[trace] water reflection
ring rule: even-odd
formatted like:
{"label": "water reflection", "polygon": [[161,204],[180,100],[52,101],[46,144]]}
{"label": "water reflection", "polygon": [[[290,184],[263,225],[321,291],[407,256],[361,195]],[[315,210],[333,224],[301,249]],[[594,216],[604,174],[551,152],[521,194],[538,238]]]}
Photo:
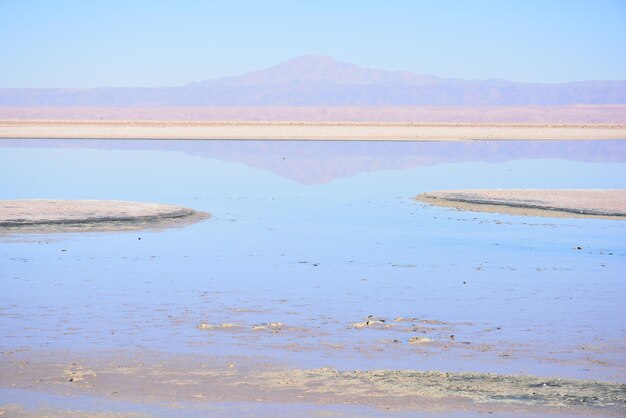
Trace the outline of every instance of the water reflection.
{"label": "water reflection", "polygon": [[484,141],[462,142],[338,142],[330,141],[320,142],[298,141],[195,141],[89,140],[0,140],[0,147],[69,148],[79,148],[109,150],[141,150],[180,151],[192,156],[246,164],[251,167],[264,169],[283,177],[305,184],[324,184],[340,178],[349,177],[364,172],[393,169],[404,170],[419,166],[463,162],[500,162],[524,159],[558,159],[587,162],[626,162],[626,141]]}

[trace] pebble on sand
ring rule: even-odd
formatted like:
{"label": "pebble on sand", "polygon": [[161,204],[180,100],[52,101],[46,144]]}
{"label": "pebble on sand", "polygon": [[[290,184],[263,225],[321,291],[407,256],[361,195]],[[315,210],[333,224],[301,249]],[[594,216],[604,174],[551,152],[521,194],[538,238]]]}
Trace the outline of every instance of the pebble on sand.
{"label": "pebble on sand", "polygon": [[419,336],[413,336],[415,337],[411,337],[408,341],[409,344],[424,344],[429,343],[433,341],[431,338]]}

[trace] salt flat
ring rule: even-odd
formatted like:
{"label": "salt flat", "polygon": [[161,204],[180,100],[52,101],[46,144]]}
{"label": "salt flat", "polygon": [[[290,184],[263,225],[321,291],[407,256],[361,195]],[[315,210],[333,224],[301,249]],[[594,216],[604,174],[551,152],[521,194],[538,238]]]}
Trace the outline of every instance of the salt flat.
{"label": "salt flat", "polygon": [[306,122],[212,121],[153,120],[147,121],[111,120],[1,120],[0,125],[0,138],[95,139],[202,139],[255,140],[340,140],[445,141],[474,140],[566,140],[621,139],[626,138],[626,124],[527,124],[505,123],[417,123],[395,122]]}

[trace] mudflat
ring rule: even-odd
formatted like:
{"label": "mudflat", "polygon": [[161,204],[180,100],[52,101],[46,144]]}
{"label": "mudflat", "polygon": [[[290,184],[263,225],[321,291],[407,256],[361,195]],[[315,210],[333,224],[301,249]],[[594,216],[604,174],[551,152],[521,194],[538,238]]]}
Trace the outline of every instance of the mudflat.
{"label": "mudflat", "polygon": [[227,121],[133,120],[0,120],[0,138],[92,139],[198,139],[233,140],[345,140],[445,141],[494,140],[562,140],[621,139],[626,138],[626,124],[594,123],[564,123],[560,124],[532,123],[457,123],[453,122],[431,123],[403,122],[365,122],[241,121]]}
{"label": "mudflat", "polygon": [[489,190],[460,190],[438,191],[425,193],[415,196],[417,200],[438,206],[453,207],[458,209],[502,213],[529,216],[567,217],[591,217],[609,219],[626,219],[626,190],[586,190],[514,189],[504,190],[499,188]]}
{"label": "mudflat", "polygon": [[[0,363],[0,384],[27,390],[41,390],[66,396],[95,396],[114,401],[207,403],[236,402],[284,405],[295,411],[301,406],[312,404],[320,408],[343,404],[372,407],[379,412],[426,412],[441,413],[461,410],[478,413],[495,413],[621,416],[626,410],[626,384],[568,379],[476,373],[450,373],[434,371],[394,370],[363,370],[341,371],[329,368],[299,369],[247,357],[213,357],[201,355],[174,355],[156,352],[106,353],[90,356],[61,351],[38,353],[37,357],[21,352],[5,352]],[[0,411],[14,412],[9,405],[2,405]]]}
{"label": "mudflat", "polygon": [[0,231],[11,232],[59,232],[63,231],[135,229],[171,226],[185,224],[207,218],[208,214],[179,206],[140,202],[97,200],[59,200],[33,199],[31,200],[0,200]]}

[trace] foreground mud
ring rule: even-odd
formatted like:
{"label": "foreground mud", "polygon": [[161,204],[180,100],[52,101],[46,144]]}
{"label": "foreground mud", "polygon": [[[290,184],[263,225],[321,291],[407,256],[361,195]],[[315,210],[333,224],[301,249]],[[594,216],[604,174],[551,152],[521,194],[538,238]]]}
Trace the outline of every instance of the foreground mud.
{"label": "foreground mud", "polygon": [[[340,371],[332,369],[295,369],[273,363],[267,359],[248,357],[218,357],[171,355],[153,352],[123,353],[105,353],[95,356],[66,353],[35,354],[4,351],[0,365],[0,386],[5,388],[51,392],[64,396],[87,396],[119,401],[141,402],[147,404],[158,402],[180,402],[184,403],[265,402],[275,404],[301,404],[326,405],[352,404],[365,405],[385,411],[460,411],[510,412],[534,414],[546,413],[618,416],[626,414],[626,384],[579,380],[475,373],[450,373],[430,371],[395,370]],[[17,406],[5,404],[4,409],[18,411]]]}
{"label": "foreground mud", "polygon": [[92,200],[55,200],[34,199],[30,200],[0,200],[0,232],[16,233],[33,232],[51,232],[108,231],[131,229],[156,228],[188,224],[208,218],[209,214],[178,206],[139,202]]}
{"label": "foreground mud", "polygon": [[507,190],[494,189],[490,190],[460,190],[428,192],[416,196],[416,200],[434,205],[474,211],[495,212],[518,215],[531,216],[560,217],[587,217],[609,219],[626,219],[626,190],[547,190],[513,189]]}

